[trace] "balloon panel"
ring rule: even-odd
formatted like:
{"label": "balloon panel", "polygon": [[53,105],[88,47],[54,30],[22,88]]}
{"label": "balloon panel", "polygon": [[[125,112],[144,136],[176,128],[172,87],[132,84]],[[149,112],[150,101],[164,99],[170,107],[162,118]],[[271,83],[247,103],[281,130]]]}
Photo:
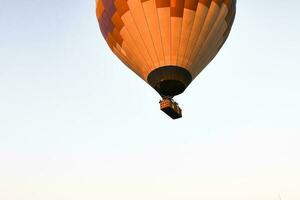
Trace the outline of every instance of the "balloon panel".
{"label": "balloon panel", "polygon": [[230,31],[234,19],[236,2],[235,0],[97,0],[97,16],[101,31],[109,46],[116,55],[131,69],[142,78],[147,81],[148,75],[154,70],[163,66],[177,66],[185,69],[191,74],[192,80],[205,68],[218,52],[226,40]]}

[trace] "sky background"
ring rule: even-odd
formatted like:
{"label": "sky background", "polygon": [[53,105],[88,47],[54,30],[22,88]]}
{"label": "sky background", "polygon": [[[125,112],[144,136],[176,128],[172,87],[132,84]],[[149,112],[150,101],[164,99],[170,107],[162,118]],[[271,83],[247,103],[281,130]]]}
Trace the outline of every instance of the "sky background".
{"label": "sky background", "polygon": [[95,2],[91,0],[50,0],[0,0],[0,200],[83,200],[183,200],[278,200],[280,195],[283,200],[300,200],[300,62],[299,57],[300,35],[300,2],[295,0],[238,1],[236,21],[228,41],[215,59],[177,100],[183,108],[184,119],[173,121],[159,110],[159,97],[154,90],[128,69],[111,53],[100,33],[95,15]]}

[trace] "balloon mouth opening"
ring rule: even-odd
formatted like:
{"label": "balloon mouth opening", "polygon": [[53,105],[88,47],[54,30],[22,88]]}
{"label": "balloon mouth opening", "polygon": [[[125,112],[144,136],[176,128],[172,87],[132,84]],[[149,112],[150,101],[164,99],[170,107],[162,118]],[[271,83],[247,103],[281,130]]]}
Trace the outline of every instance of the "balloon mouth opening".
{"label": "balloon mouth opening", "polygon": [[150,85],[163,97],[167,96],[172,97],[180,94],[183,93],[190,83],[191,83],[192,79],[190,72],[185,69],[181,67],[175,66],[164,66],[156,69],[151,72],[148,76],[147,80]]}
{"label": "balloon mouth opening", "polygon": [[180,94],[184,92],[186,88],[186,87],[181,81],[175,80],[162,80],[155,85],[154,89],[162,96],[170,96],[172,97]]}

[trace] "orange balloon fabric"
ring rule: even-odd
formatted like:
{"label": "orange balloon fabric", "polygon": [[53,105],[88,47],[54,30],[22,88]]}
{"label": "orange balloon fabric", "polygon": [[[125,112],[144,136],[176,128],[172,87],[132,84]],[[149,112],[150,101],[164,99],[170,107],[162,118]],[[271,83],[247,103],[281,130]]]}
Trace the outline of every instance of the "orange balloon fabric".
{"label": "orange balloon fabric", "polygon": [[235,17],[236,9],[236,0],[97,0],[97,16],[102,34],[113,52],[132,70],[143,79],[149,83],[148,77],[151,72],[163,66],[175,66],[183,68],[189,72],[192,80],[205,68],[216,55],[226,40],[230,31]]}

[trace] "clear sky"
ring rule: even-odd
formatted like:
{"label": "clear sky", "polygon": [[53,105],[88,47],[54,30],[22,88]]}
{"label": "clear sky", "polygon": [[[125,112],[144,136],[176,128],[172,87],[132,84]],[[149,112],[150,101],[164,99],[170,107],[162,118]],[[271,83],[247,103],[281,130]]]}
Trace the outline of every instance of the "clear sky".
{"label": "clear sky", "polygon": [[273,0],[238,1],[236,20],[231,34],[226,44],[215,59],[177,100],[183,108],[185,118],[175,121],[171,120],[159,110],[159,96],[144,82],[122,64],[110,51],[100,33],[96,19],[94,1],[66,0],[0,0],[0,200],[83,200],[200,200],[278,200],[280,195],[283,200],[300,200],[300,62],[299,58],[300,38],[300,2],[296,0],[281,1]]}

